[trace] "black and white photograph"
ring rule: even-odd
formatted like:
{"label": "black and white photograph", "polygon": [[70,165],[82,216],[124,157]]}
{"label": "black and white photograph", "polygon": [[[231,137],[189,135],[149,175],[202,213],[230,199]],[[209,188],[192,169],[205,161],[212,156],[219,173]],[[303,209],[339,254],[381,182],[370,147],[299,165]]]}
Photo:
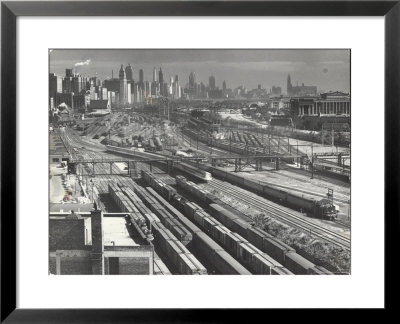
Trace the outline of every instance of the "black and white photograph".
{"label": "black and white photograph", "polygon": [[49,228],[48,275],[351,275],[351,50],[346,48],[317,49],[71,49],[49,48],[48,141],[49,167]]}

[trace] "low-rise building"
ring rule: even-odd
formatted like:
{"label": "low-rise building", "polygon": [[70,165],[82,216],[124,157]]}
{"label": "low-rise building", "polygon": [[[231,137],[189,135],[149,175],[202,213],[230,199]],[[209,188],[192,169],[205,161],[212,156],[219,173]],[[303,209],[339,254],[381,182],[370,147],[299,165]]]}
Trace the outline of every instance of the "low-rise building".
{"label": "low-rise building", "polygon": [[60,216],[50,215],[49,230],[49,273],[59,275],[75,275],[92,274],[101,275],[124,274],[153,274],[153,262],[154,256],[153,245],[140,245],[134,241],[129,232],[129,227],[123,214],[104,217],[102,210],[93,210],[89,213],[82,213],[81,217]]}

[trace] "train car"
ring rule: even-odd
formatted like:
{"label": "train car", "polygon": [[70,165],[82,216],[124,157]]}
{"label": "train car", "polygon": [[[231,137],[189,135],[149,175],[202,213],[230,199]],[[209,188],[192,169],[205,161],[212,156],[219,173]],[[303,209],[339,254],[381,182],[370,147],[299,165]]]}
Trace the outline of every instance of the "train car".
{"label": "train car", "polygon": [[213,265],[220,273],[225,274],[251,275],[251,273],[237,261],[225,251],[214,241],[208,237],[205,233],[201,232],[196,232],[195,236],[193,241],[194,245],[199,252],[204,255],[211,259]]}
{"label": "train car", "polygon": [[227,250],[234,256],[236,257],[240,255],[239,248],[240,244],[246,242],[246,240],[238,234],[233,232],[230,232],[225,234],[224,239],[224,245]]}
{"label": "train car", "polygon": [[285,203],[287,198],[287,193],[286,191],[274,188],[264,184],[262,192],[265,197],[278,202]]}
{"label": "train car", "polygon": [[208,182],[208,181],[212,180],[212,176],[211,173],[197,168],[186,163],[181,163],[181,162],[174,165],[175,168],[189,174],[189,175],[193,176],[202,181]]}
{"label": "train car", "polygon": [[264,240],[267,238],[273,238],[271,235],[257,227],[251,226],[250,225],[247,229],[247,234],[246,236],[249,242],[250,242],[257,247],[262,250],[263,250],[264,244]]}
{"label": "train car", "polygon": [[192,202],[187,201],[186,203],[185,201],[184,207],[185,215],[190,219],[193,221],[194,219],[194,215],[198,210],[202,210],[202,208],[198,205]]}
{"label": "train car", "polygon": [[264,241],[263,251],[267,253],[269,255],[274,259],[286,266],[285,259],[286,254],[293,252],[295,252],[295,250],[288,245],[274,238],[265,238]]}
{"label": "train car", "polygon": [[171,275],[171,273],[165,264],[158,258],[154,258],[154,267],[153,274],[156,275]]}
{"label": "train car", "polygon": [[315,267],[315,264],[309,261],[303,257],[296,253],[291,252],[293,253],[287,253],[286,252],[284,265],[291,271],[296,274],[310,274],[311,269]]}
{"label": "train car", "polygon": [[263,254],[258,254],[254,254],[252,258],[252,263],[256,274],[267,274],[271,275],[272,274],[272,270],[275,266],[269,260],[265,258]]}
{"label": "train car", "polygon": [[251,191],[258,193],[259,193],[263,192],[263,185],[260,183],[256,182],[252,180],[249,180],[245,178],[243,178],[243,186]]}
{"label": "train car", "polygon": [[287,204],[303,211],[312,211],[314,210],[316,201],[312,198],[310,199],[293,194],[288,192],[286,196],[286,200]]}
{"label": "train car", "polygon": [[179,241],[175,238],[173,234],[160,223],[153,224],[153,229],[155,233],[155,241],[158,247],[162,250],[165,255],[168,255],[170,262],[179,274],[208,274],[205,268],[198,260],[194,263],[194,256],[188,256],[192,253]]}
{"label": "train car", "polygon": [[220,221],[223,224],[233,231],[238,233],[243,236],[247,235],[246,231],[250,224],[242,219],[237,215],[233,213],[225,208],[217,204],[210,204],[209,206],[210,214]]}

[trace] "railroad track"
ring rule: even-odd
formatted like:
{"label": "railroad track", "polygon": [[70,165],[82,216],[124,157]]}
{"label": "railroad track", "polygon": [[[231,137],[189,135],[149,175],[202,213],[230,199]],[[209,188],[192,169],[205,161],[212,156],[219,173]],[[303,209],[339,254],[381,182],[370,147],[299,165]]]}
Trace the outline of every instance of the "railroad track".
{"label": "railroad track", "polygon": [[233,188],[225,184],[221,184],[214,180],[208,183],[208,184],[214,188],[222,192],[225,192],[239,201],[242,201],[261,210],[266,210],[271,213],[271,215],[283,221],[287,224],[291,225],[308,233],[311,233],[326,241],[341,247],[347,250],[350,250],[350,239],[307,220],[304,219],[289,212],[282,208],[267,203],[261,199]]}

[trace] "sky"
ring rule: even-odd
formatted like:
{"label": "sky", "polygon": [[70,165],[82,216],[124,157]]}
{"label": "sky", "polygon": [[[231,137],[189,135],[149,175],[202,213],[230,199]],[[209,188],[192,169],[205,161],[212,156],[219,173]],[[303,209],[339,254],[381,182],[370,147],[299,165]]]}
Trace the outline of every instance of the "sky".
{"label": "sky", "polygon": [[282,91],[286,93],[286,86],[287,74],[291,75],[292,85],[301,84],[318,86],[318,91],[341,91],[350,92],[350,50],[336,49],[332,50],[322,49],[301,50],[293,49],[280,50],[262,49],[212,49],[208,50],[194,49],[187,50],[177,49],[137,49],[133,50],[127,49],[110,50],[106,49],[53,49],[49,51],[50,65],[50,72],[64,77],[66,68],[74,68],[76,73],[86,76],[96,76],[103,80],[111,77],[112,69],[116,78],[122,63],[125,67],[129,62],[133,69],[133,76],[136,81],[139,77],[139,69],[143,69],[145,80],[151,81],[153,68],[162,69],[165,82],[169,82],[171,76],[178,75],[181,86],[185,86],[188,82],[189,75],[192,71],[196,73],[196,81],[208,85],[209,76],[214,75],[216,79],[216,85],[222,88],[222,81],[226,81],[227,87],[233,89],[241,85],[249,89],[255,89],[260,83],[262,88],[269,89],[274,85],[282,87]]}

